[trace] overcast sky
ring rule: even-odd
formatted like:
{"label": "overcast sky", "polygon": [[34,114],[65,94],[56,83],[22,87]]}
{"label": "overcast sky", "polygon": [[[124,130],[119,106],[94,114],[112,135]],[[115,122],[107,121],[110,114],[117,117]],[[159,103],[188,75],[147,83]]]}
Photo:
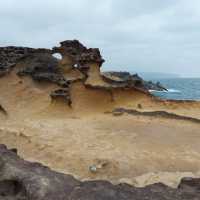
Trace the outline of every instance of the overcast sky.
{"label": "overcast sky", "polygon": [[60,41],[68,39],[78,39],[88,47],[99,47],[106,61],[103,67],[104,70],[113,70],[145,72],[161,72],[181,74],[183,76],[191,76],[200,77],[200,0],[0,0],[0,46],[15,45],[37,47],[46,47],[50,48],[57,45]]}

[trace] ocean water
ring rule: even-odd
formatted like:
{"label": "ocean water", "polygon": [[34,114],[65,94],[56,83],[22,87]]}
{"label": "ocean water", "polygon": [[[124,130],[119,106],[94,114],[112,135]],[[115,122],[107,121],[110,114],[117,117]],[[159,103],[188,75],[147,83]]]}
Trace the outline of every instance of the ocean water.
{"label": "ocean water", "polygon": [[153,94],[164,99],[186,100],[196,100],[200,101],[200,78],[174,78],[170,79],[157,79],[152,81],[156,82],[159,81],[160,83],[168,89],[168,91],[161,92],[157,91],[151,91],[152,93]]}

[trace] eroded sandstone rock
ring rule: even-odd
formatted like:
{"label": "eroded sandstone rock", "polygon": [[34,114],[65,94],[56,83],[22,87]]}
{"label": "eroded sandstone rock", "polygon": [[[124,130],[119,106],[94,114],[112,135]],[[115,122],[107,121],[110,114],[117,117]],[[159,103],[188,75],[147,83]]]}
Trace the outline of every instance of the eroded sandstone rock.
{"label": "eroded sandstone rock", "polygon": [[0,145],[0,199],[5,200],[71,200],[196,200],[200,199],[200,179],[188,178],[183,179],[176,190],[160,183],[155,184],[142,188],[137,188],[127,184],[114,185],[106,181],[88,181],[80,182],[71,176],[56,172],[38,163],[31,163],[20,158],[16,153],[16,151],[8,150],[5,145]]}
{"label": "eroded sandstone rock", "polygon": [[[59,47],[55,47],[52,49],[38,49],[23,47],[0,47],[0,76],[4,76],[15,67],[17,74],[22,77],[25,76],[30,76],[34,80],[40,82],[47,82],[55,84],[61,87],[59,90],[54,92],[50,95],[52,99],[66,99],[69,105],[72,104],[69,93],[62,89],[65,88],[69,91],[70,85],[78,81],[82,82],[87,89],[99,89],[108,92],[111,96],[111,101],[114,101],[113,94],[113,90],[122,89],[127,90],[135,90],[150,95],[149,89],[156,89],[163,90],[164,88],[159,84],[155,84],[144,81],[143,79],[136,74],[134,75],[124,72],[113,72],[101,73],[101,67],[104,62],[104,60],[98,48],[87,48],[77,40],[68,40],[61,42]],[[62,54],[62,58],[59,60],[52,55],[56,53]]]}
{"label": "eroded sandstone rock", "polygon": [[141,78],[138,74],[134,74],[132,75],[128,72],[103,72],[102,75],[105,81],[109,82],[113,85],[117,85],[121,87],[136,87],[136,88],[148,91],[149,90],[166,91],[168,90],[158,82],[156,83],[151,82],[153,81],[146,81]]}
{"label": "eroded sandstone rock", "polygon": [[[137,88],[147,92],[149,88],[150,89],[158,89],[162,90],[165,88],[160,86],[160,84],[155,84],[146,82],[141,78],[137,75],[130,75],[129,73],[121,72],[117,72],[101,73],[100,68],[104,61],[98,48],[87,48],[77,40],[67,40],[60,43],[60,47],[54,47],[52,50],[48,49],[38,49],[23,47],[0,47],[0,75],[2,76],[9,72],[13,67],[23,59],[23,68],[19,70],[18,75],[22,76],[26,75],[30,75],[34,80],[41,81],[46,81],[55,83],[65,88],[69,83],[67,76],[68,75],[72,74],[73,70],[78,70],[80,74],[77,80],[81,81],[85,81],[86,85],[92,87],[99,87],[107,89],[110,88]],[[59,60],[52,56],[55,53],[60,53],[63,59]],[[73,75],[73,81],[76,81],[76,79]],[[68,78],[71,80],[71,77]]]}
{"label": "eroded sandstone rock", "polygon": [[68,86],[69,82],[64,78],[58,66],[58,61],[56,58],[52,57],[52,55],[48,53],[38,53],[36,54],[32,54],[28,56],[23,59],[23,65],[25,65],[25,67],[21,68],[18,72],[17,74],[20,76],[24,76],[28,75],[32,77],[34,80],[39,81],[43,81],[55,83],[59,85],[64,87]]}
{"label": "eroded sandstone rock", "polygon": [[23,47],[7,46],[9,47],[0,47],[0,75],[3,75],[9,72],[12,67],[15,66],[18,61],[22,58],[29,55],[37,53],[48,53],[52,51],[48,49],[38,49]]}
{"label": "eroded sandstone rock", "polygon": [[67,41],[60,42],[60,47],[54,47],[53,49],[53,53],[59,53],[62,55],[62,59],[68,58],[65,60],[71,60],[72,65],[73,64],[76,64],[81,67],[82,64],[82,66],[86,64],[96,62],[100,64],[100,67],[104,61],[102,57],[98,48],[87,48],[77,40],[65,40]]}
{"label": "eroded sandstone rock", "polygon": [[56,100],[54,101],[62,101],[66,102],[71,108],[72,101],[71,100],[70,92],[69,88],[64,88],[66,89],[58,89],[50,93],[52,94],[50,94],[52,101]]}

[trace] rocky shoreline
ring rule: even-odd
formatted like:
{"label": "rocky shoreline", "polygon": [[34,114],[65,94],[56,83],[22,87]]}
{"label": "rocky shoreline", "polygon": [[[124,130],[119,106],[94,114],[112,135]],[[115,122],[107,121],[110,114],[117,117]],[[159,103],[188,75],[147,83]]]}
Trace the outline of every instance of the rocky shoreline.
{"label": "rocky shoreline", "polygon": [[145,89],[151,91],[149,90],[162,91],[167,91],[167,87],[166,89],[160,82],[153,83],[155,82],[145,80],[137,74],[133,74],[133,75],[128,72],[114,72],[110,71],[112,72],[106,72],[102,73],[105,79],[106,78],[107,78],[109,82],[109,79],[114,81],[123,82],[134,82],[135,85],[139,87],[141,87]]}

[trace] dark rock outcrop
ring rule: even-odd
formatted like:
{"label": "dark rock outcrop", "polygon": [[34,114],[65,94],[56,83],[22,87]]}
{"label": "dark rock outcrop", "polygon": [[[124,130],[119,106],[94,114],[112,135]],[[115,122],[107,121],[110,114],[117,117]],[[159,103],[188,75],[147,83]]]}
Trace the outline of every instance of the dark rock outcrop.
{"label": "dark rock outcrop", "polygon": [[17,74],[20,76],[24,76],[27,75],[31,76],[34,80],[38,81],[42,81],[55,83],[61,86],[66,87],[67,87],[69,83],[63,76],[58,66],[58,60],[48,53],[36,53],[25,57],[23,60],[23,65],[24,63],[25,67],[20,69]]}
{"label": "dark rock outcrop", "polygon": [[54,47],[53,49],[53,53],[59,53],[64,57],[66,55],[71,57],[74,61],[75,62],[77,62],[77,60],[83,52],[87,50],[87,48],[77,40],[65,40],[67,41],[60,42],[60,47]]}
{"label": "dark rock outcrop", "polygon": [[159,82],[157,82],[155,83],[151,81],[145,81],[145,85],[147,85],[144,87],[148,88],[148,90],[163,91],[169,91]]}
{"label": "dark rock outcrop", "polygon": [[134,74],[132,75],[128,72],[105,72],[103,73],[102,74],[104,79],[112,84],[115,84],[120,85],[126,87],[136,87],[140,89],[147,90],[168,91],[167,90],[167,89],[158,82],[156,83],[151,82],[153,81],[146,81],[141,78],[138,74]]}
{"label": "dark rock outcrop", "polygon": [[80,68],[84,68],[88,63],[92,63],[94,62],[99,63],[100,67],[103,64],[104,60],[102,57],[98,48],[87,48],[77,40],[65,40],[67,41],[60,42],[60,47],[54,47],[53,49],[53,53],[60,53],[64,59],[65,56],[67,56],[72,60],[72,64],[75,65],[76,65]]}
{"label": "dark rock outcrop", "polygon": [[5,200],[196,200],[200,199],[200,179],[186,178],[182,180],[177,189],[173,189],[160,183],[155,184],[142,188],[138,188],[125,184],[114,185],[106,181],[90,181],[80,182],[71,176],[56,172],[38,163],[33,163],[23,160],[16,154],[16,150],[8,150],[5,145],[0,145],[0,199]]}
{"label": "dark rock outcrop", "polygon": [[49,53],[52,51],[48,49],[38,49],[23,47],[7,46],[9,47],[0,47],[0,75],[3,75],[9,72],[12,67],[15,66],[20,59],[29,55],[31,55],[37,53]]}
{"label": "dark rock outcrop", "polygon": [[22,199],[27,200],[62,200],[66,199],[70,195],[74,188],[80,184],[79,181],[75,180],[72,176],[54,172],[48,168],[38,163],[30,163],[19,158],[16,153],[7,149],[4,145],[0,145],[0,199],[13,199],[13,200],[17,199],[22,200]]}

